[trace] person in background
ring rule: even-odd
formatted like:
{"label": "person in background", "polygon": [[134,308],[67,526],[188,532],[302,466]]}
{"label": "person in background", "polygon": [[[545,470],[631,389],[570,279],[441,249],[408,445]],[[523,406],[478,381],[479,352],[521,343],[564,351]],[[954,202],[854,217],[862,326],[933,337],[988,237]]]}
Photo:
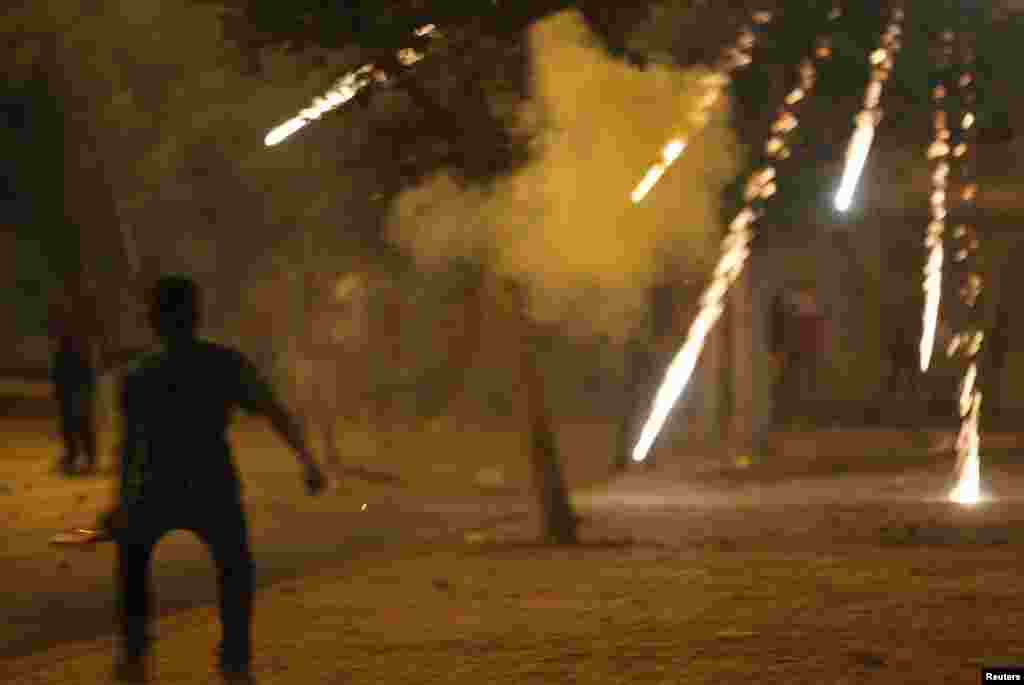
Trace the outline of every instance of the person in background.
{"label": "person in background", "polygon": [[122,643],[114,674],[119,682],[146,682],[150,641],[147,630],[151,614],[149,567],[154,546],[165,533],[179,529],[193,531],[210,549],[216,565],[223,639],[220,646],[219,667],[227,683],[250,683],[250,627],[254,587],[253,570],[240,484],[227,438],[227,430],[235,408],[266,416],[275,430],[298,455],[308,493],[317,494],[327,483],[307,446],[300,427],[280,403],[252,363],[238,351],[197,338],[200,306],[198,285],[186,277],[168,276],[159,279],[151,292],[148,315],[159,340],[158,348],[137,361],[125,376],[121,397],[123,429],[120,482],[116,506],[101,521],[117,545],[117,582]]}
{"label": "person in background", "polygon": [[789,422],[793,409],[790,394],[790,379],[791,363],[794,356],[794,316],[792,294],[788,288],[782,288],[772,299],[769,315],[768,343],[774,374],[774,380],[772,392],[772,423],[778,426],[784,426]]}
{"label": "person in background", "polygon": [[886,386],[889,392],[907,394],[915,397],[919,392],[920,342],[921,331],[918,322],[919,308],[891,304],[887,309],[883,324],[883,333],[885,337],[889,368]]}
{"label": "person in background", "polygon": [[1005,301],[1001,300],[997,308],[994,322],[985,339],[983,345],[984,364],[981,389],[984,395],[983,409],[993,419],[998,419],[1002,403],[1002,383],[1005,376],[1008,350],[1010,318],[1008,305]]}
{"label": "person in background", "polygon": [[[66,475],[91,472],[97,467],[97,447],[94,410],[96,387],[96,375],[88,339],[75,325],[69,300],[65,298],[51,325],[55,343],[51,369],[51,379],[58,406],[60,429],[64,450],[58,468]],[[78,463],[83,454],[86,460],[84,466]]]}
{"label": "person in background", "polygon": [[824,356],[826,340],[826,321],[819,308],[814,288],[806,287],[796,293],[792,320],[793,334],[784,370],[785,401],[789,409],[786,413],[791,419],[798,409],[805,419],[814,415],[812,403],[817,396],[817,386],[820,367]]}

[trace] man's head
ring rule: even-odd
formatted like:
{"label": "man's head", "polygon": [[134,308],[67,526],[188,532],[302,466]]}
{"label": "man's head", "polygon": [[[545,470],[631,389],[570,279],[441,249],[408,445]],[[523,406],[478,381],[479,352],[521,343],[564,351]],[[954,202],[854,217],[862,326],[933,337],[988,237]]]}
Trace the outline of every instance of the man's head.
{"label": "man's head", "polygon": [[162,339],[189,339],[194,337],[199,323],[200,300],[199,287],[192,279],[183,276],[172,275],[161,277],[151,289],[149,299],[149,312],[150,322],[157,335]]}

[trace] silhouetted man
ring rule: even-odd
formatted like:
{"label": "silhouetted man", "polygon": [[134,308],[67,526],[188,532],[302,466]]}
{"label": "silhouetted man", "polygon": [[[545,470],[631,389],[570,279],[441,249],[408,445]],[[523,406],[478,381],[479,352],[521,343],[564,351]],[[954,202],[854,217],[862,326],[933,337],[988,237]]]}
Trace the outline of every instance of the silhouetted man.
{"label": "silhouetted man", "polygon": [[94,403],[96,384],[96,376],[85,343],[68,331],[58,333],[51,372],[51,377],[59,409],[61,437],[65,447],[60,463],[60,469],[69,476],[76,472],[80,455],[85,454],[86,462],[82,470],[88,472],[96,468],[97,450],[94,421]]}
{"label": "silhouetted man", "polygon": [[998,418],[1002,407],[1002,388],[1009,348],[1009,330],[1010,324],[1009,307],[1006,302],[1000,301],[996,314],[994,323],[989,331],[983,347],[983,368],[982,387],[985,394],[985,403],[992,418]]}
{"label": "silhouetted man", "polygon": [[887,309],[883,335],[885,339],[890,366],[886,384],[889,391],[917,395],[919,390],[918,379],[920,360],[920,350],[919,346],[920,332],[915,315],[918,309],[897,305],[892,305]]}
{"label": "silhouetted man", "polygon": [[814,289],[806,288],[797,293],[795,299],[794,315],[792,319],[793,335],[788,341],[786,358],[782,365],[781,387],[785,408],[781,414],[788,419],[795,417],[798,406],[803,409],[805,419],[812,413],[811,403],[817,395],[819,368],[824,355],[826,331],[826,320],[820,312]]}
{"label": "silhouetted man", "polygon": [[150,321],[161,342],[157,350],[138,361],[125,377],[122,393],[124,430],[119,505],[105,520],[118,546],[118,584],[123,648],[114,673],[121,682],[145,681],[150,614],[149,565],[153,548],[162,535],[174,529],[193,530],[210,549],[218,571],[219,606],[223,632],[218,665],[228,682],[249,683],[251,606],[253,599],[253,569],[239,483],[225,432],[236,407],[267,416],[275,430],[299,456],[309,494],[321,492],[326,481],[307,448],[299,426],[286,412],[255,368],[240,352],[196,338],[200,297],[197,286],[190,279],[170,276],[161,278],[150,294]]}

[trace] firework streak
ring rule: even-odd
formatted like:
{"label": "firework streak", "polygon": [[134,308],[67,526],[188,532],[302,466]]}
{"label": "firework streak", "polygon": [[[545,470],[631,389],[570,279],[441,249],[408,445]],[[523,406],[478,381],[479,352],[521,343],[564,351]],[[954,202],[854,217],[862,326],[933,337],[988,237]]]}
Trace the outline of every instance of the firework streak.
{"label": "firework streak", "polygon": [[963,110],[960,126],[960,142],[952,148],[952,157],[959,162],[960,178],[960,205],[957,211],[958,222],[953,232],[953,261],[960,283],[960,297],[966,311],[961,331],[953,338],[947,351],[950,356],[958,356],[965,368],[958,394],[958,408],[961,426],[956,444],[957,458],[956,470],[957,484],[949,494],[951,500],[964,504],[974,504],[980,499],[980,445],[979,422],[982,394],[978,387],[978,357],[984,337],[982,318],[982,307],[978,306],[983,284],[977,257],[979,243],[977,230],[974,224],[978,187],[976,182],[973,156],[975,145],[975,54],[971,35],[961,35],[961,67],[958,83]]}
{"label": "firework streak", "polygon": [[[725,294],[744,268],[753,236],[752,225],[762,213],[761,204],[777,192],[775,163],[791,156],[786,137],[799,125],[795,107],[810,94],[815,84],[816,74],[813,59],[805,58],[799,66],[797,85],[784,99],[764,147],[765,166],[753,173],[745,189],[745,205],[731,223],[722,245],[722,252],[711,281],[700,298],[700,309],[688,332],[685,342],[670,364],[654,399],[651,411],[632,453],[632,459],[637,462],[644,460],[673,407],[688,383],[708,334],[723,313]],[[831,53],[826,40],[819,40],[813,50],[813,56],[826,60]],[[829,15],[830,22],[842,15],[834,9]]]}
{"label": "firework streak", "polygon": [[934,123],[935,137],[927,152],[928,159],[935,161],[932,171],[932,192],[930,198],[931,218],[926,231],[925,246],[928,251],[924,273],[925,301],[922,322],[922,334],[920,342],[920,370],[925,373],[930,366],[941,297],[943,264],[945,258],[943,244],[947,215],[947,196],[951,134],[948,124],[948,113],[945,108],[946,88],[945,79],[951,66],[954,33],[946,31],[942,35],[937,67],[938,81],[931,93],[935,104]]}
{"label": "firework streak", "polygon": [[881,38],[880,47],[871,53],[872,75],[864,97],[864,107],[855,119],[856,128],[847,149],[845,166],[840,185],[835,198],[835,205],[838,210],[844,212],[848,210],[871,148],[877,126],[881,118],[881,111],[879,104],[885,83],[888,79],[894,64],[894,57],[901,47],[900,37],[902,33],[901,25],[904,17],[904,11],[898,7],[892,10],[891,21]]}
{"label": "firework streak", "polygon": [[[710,118],[710,111],[720,99],[724,90],[730,82],[730,75],[738,69],[748,65],[752,62],[752,51],[756,43],[756,35],[751,27],[744,26],[733,44],[725,50],[710,74],[702,79],[701,85],[705,88],[705,96],[699,101],[698,111],[694,114],[692,123],[696,125],[698,132],[706,125]],[[640,203],[687,147],[688,141],[683,137],[675,137],[666,143],[662,151],[662,159],[652,165],[644,177],[631,193],[631,199],[634,204]],[[773,15],[769,12],[759,11],[752,14],[753,23],[764,25],[771,21]]]}

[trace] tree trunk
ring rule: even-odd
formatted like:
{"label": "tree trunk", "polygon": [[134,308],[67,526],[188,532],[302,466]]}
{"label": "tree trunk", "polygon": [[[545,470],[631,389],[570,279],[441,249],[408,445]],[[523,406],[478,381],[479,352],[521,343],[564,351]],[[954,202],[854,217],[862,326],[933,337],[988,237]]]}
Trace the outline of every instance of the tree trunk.
{"label": "tree trunk", "polygon": [[481,346],[483,323],[484,300],[487,296],[484,277],[477,272],[468,277],[473,280],[467,286],[461,301],[462,315],[462,330],[451,349],[451,358],[456,360],[457,366],[452,372],[452,381],[449,388],[446,406],[443,412],[449,415],[458,415],[465,407],[466,386]]}
{"label": "tree trunk", "polygon": [[577,534],[578,519],[572,509],[558,453],[552,418],[545,403],[545,385],[535,352],[536,327],[526,311],[525,294],[521,286],[514,285],[520,326],[520,368],[530,440],[530,456],[534,477],[534,483],[540,502],[545,540],[555,544],[574,544],[578,541]]}

